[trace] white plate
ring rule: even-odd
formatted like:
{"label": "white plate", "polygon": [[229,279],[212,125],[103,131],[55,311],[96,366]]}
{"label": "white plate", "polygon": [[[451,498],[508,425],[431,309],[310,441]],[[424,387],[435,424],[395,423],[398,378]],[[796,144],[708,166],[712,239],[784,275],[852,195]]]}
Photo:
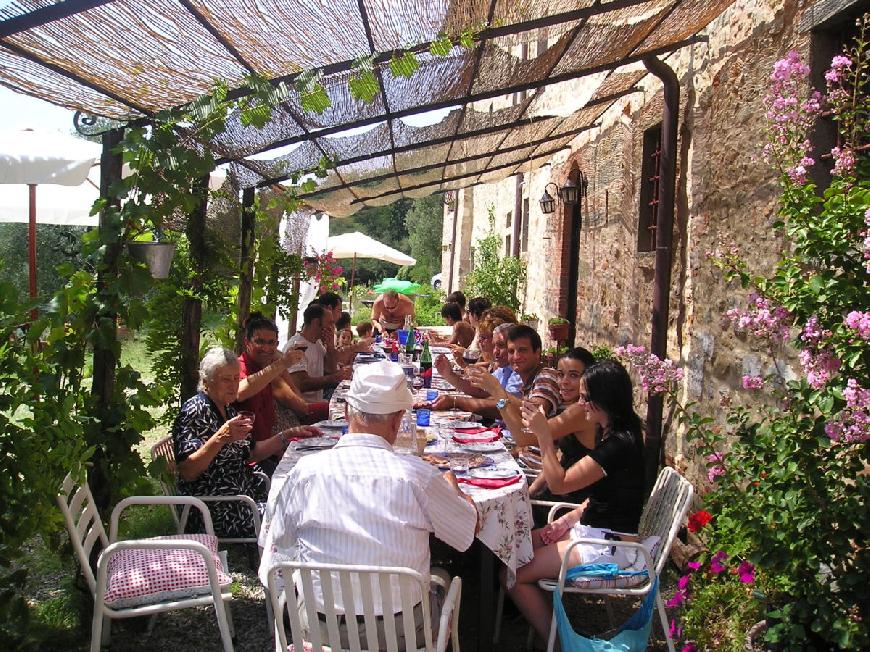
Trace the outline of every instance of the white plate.
{"label": "white plate", "polygon": [[346,421],[340,420],[327,420],[315,424],[318,428],[337,429],[342,429],[348,425]]}
{"label": "white plate", "polygon": [[502,452],[505,450],[503,446],[500,442],[496,441],[494,442],[476,443],[461,445],[463,450],[481,453],[489,453]]}
{"label": "white plate", "polygon": [[477,467],[479,468],[470,469],[467,474],[470,477],[481,479],[490,479],[509,480],[522,474],[517,469],[508,469],[496,467]]}
{"label": "white plate", "polygon": [[[480,423],[469,421],[453,421],[449,422],[451,428],[458,429],[465,429],[478,428],[482,427]],[[456,433],[462,436],[474,436],[467,433]],[[494,435],[494,433],[487,433],[490,437]]]}
{"label": "white plate", "polygon": [[337,443],[336,439],[325,437],[316,437],[314,438],[306,439],[295,442],[295,451],[309,451],[326,449],[331,448]]}
{"label": "white plate", "polygon": [[483,432],[474,434],[457,432],[454,436],[454,440],[459,439],[464,441],[456,443],[487,443],[490,441],[496,441],[500,438],[498,434],[492,431],[488,430]]}
{"label": "white plate", "polygon": [[449,354],[453,351],[449,347],[437,346],[431,346],[429,351],[433,354]]}

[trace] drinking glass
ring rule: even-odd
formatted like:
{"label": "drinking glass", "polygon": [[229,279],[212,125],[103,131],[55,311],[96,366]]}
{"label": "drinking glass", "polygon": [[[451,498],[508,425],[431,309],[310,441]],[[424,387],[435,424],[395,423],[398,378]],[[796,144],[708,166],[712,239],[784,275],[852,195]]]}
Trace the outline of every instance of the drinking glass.
{"label": "drinking glass", "polygon": [[480,351],[473,349],[466,349],[463,354],[463,359],[466,363],[470,365],[475,364],[479,360],[480,356]]}
{"label": "drinking glass", "polygon": [[255,419],[255,413],[251,411],[238,411],[238,415],[245,419],[249,421],[249,423],[253,426]]}
{"label": "drinking glass", "polygon": [[442,449],[445,454],[449,451],[449,441],[452,435],[451,429],[444,425],[440,425],[437,430],[437,435],[442,441]]}
{"label": "drinking glass", "polygon": [[[522,405],[524,410],[537,410],[538,406],[534,403],[527,399],[522,401]],[[524,425],[523,430],[522,429],[523,434],[534,439],[536,439],[534,432],[529,428]]]}
{"label": "drinking glass", "polygon": [[450,468],[454,475],[466,474],[468,471],[468,461],[466,457],[460,455],[452,457],[450,461]]}

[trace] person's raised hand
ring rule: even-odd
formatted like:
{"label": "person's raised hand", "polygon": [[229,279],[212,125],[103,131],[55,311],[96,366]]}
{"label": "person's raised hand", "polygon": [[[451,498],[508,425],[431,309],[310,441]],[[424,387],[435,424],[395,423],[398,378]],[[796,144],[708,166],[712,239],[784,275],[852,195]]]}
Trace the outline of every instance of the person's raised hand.
{"label": "person's raised hand", "polygon": [[238,415],[228,420],[227,420],[222,428],[224,431],[220,439],[224,443],[229,443],[245,440],[253,427],[251,420],[246,416]]}
{"label": "person's raised hand", "polygon": [[498,380],[484,368],[475,366],[468,366],[466,369],[466,377],[473,385],[485,391],[491,396],[494,396],[501,391],[501,385]]}
{"label": "person's raised hand", "polygon": [[302,362],[305,358],[305,348],[297,348],[288,348],[281,357],[282,361],[289,367],[294,366]]}
{"label": "person's raised hand", "polygon": [[431,402],[431,409],[437,411],[442,411],[454,409],[456,406],[456,397],[448,394],[440,394],[435,400]]}
{"label": "person's raised hand", "polygon": [[435,357],[434,366],[435,368],[442,377],[447,376],[452,370],[452,366],[446,355],[440,354]]}
{"label": "person's raised hand", "polygon": [[549,427],[546,416],[541,412],[540,407],[529,401],[524,401],[521,410],[524,425],[537,436],[541,434],[549,434]]}

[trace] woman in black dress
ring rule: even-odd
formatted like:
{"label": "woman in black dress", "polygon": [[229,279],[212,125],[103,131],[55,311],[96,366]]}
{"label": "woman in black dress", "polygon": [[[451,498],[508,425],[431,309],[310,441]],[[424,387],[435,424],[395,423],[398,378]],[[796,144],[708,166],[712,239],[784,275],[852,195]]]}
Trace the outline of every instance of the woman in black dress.
{"label": "woman in black dress", "polygon": [[[253,422],[250,416],[238,414],[232,404],[237,398],[239,382],[239,362],[234,352],[221,348],[212,348],[204,355],[200,368],[200,391],[185,402],[174,424],[172,432],[180,494],[196,496],[215,496],[248,495],[256,501],[262,514],[265,503],[265,492],[259,489],[251,464],[284,450],[290,437],[317,434],[319,430],[309,427],[292,428],[263,441],[253,442],[249,437]],[[216,502],[208,504],[215,532],[219,537],[240,538],[254,536],[253,514],[242,502]],[[188,530],[197,531],[203,528],[198,510],[191,510]]]}
{"label": "woman in black dress", "polygon": [[[551,622],[551,601],[537,585],[539,579],[557,577],[565,551],[573,539],[584,537],[604,538],[602,531],[617,532],[616,537],[628,541],[638,541],[637,530],[644,500],[644,445],[640,419],[634,411],[631,381],[625,369],[616,361],[608,360],[592,365],[583,375],[580,398],[588,419],[597,426],[596,445],[587,455],[566,470],[560,463],[546,417],[537,410],[523,408],[524,424],[534,432],[541,448],[543,473],[552,493],[562,494],[589,487],[590,495],[584,504],[551,524],[532,533],[535,554],[532,561],[518,570],[516,584],[507,592],[541,637],[546,640]],[[601,556],[608,553],[590,545],[579,545],[572,549],[572,565],[605,561]],[[616,546],[608,559],[623,568],[631,561],[621,559],[625,550]]]}

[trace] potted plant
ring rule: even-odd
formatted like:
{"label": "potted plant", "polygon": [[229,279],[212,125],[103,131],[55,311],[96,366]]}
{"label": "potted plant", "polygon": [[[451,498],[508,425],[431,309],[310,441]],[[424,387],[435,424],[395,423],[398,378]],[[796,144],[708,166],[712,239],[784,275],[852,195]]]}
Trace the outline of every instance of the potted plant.
{"label": "potted plant", "polygon": [[568,351],[568,346],[555,346],[545,349],[543,357],[543,361],[546,366],[554,368],[557,366],[559,358]]}
{"label": "potted plant", "polygon": [[567,340],[570,324],[567,319],[560,317],[549,318],[548,325],[550,337],[555,341],[559,342]]}
{"label": "potted plant", "polygon": [[539,319],[537,315],[533,313],[529,314],[523,313],[520,320],[523,324],[528,326],[536,331],[538,329]]}
{"label": "potted plant", "polygon": [[135,260],[146,265],[154,279],[163,279],[168,277],[176,246],[176,243],[155,240],[152,233],[148,232],[139,236],[127,245],[130,256]]}

